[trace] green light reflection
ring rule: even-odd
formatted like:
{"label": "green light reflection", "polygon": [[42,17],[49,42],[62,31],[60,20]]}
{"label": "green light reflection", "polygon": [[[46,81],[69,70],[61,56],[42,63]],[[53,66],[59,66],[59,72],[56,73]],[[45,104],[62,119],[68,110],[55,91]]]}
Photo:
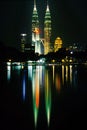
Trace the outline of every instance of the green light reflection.
{"label": "green light reflection", "polygon": [[50,123],[50,119],[51,107],[51,90],[50,86],[51,88],[50,83],[48,76],[48,72],[47,70],[45,77],[45,100],[46,112],[48,127]]}
{"label": "green light reflection", "polygon": [[33,98],[32,96],[33,100],[33,108],[34,114],[34,118],[35,128],[37,125],[38,114],[39,108],[39,69],[37,66],[37,68],[33,70],[32,77],[32,94]]}

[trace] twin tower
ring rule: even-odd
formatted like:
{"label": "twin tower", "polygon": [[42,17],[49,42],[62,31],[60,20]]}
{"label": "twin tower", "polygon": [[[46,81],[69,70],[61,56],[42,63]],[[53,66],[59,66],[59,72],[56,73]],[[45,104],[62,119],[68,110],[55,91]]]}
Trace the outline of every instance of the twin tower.
{"label": "twin tower", "polygon": [[[42,53],[46,54],[50,52],[51,50],[51,45],[50,41],[51,37],[51,29],[52,31],[51,24],[51,17],[49,8],[48,1],[47,2],[47,7],[45,13],[44,24],[43,35],[44,33],[44,38],[41,38],[40,35],[40,30],[39,21],[37,9],[36,4],[36,0],[34,0],[34,5],[32,17],[32,46],[35,46],[35,53],[42,54]],[[43,48],[42,46],[43,44]]]}

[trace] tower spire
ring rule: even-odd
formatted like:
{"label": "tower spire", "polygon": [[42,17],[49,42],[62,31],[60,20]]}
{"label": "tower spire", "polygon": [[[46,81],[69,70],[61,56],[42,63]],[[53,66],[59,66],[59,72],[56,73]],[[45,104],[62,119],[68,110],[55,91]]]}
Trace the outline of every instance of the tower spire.
{"label": "tower spire", "polygon": [[36,0],[34,0],[34,10],[36,10]]}
{"label": "tower spire", "polygon": [[46,11],[50,11],[49,10],[48,0],[47,1],[47,7]]}

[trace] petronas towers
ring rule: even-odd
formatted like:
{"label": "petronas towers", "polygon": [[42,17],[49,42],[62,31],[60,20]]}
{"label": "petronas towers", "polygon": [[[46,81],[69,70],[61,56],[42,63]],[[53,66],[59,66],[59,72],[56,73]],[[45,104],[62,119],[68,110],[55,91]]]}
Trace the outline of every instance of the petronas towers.
{"label": "petronas towers", "polygon": [[32,46],[35,46],[35,53],[41,54],[42,53],[41,49],[42,51],[41,46],[43,45],[44,50],[44,54],[46,54],[50,52],[50,46],[51,42],[50,44],[51,32],[51,16],[49,7],[48,2],[47,0],[47,7],[45,12],[44,25],[43,34],[44,32],[44,36],[42,39],[40,36],[40,26],[39,28],[40,25],[38,15],[36,4],[36,0],[34,0],[34,5],[32,17]]}

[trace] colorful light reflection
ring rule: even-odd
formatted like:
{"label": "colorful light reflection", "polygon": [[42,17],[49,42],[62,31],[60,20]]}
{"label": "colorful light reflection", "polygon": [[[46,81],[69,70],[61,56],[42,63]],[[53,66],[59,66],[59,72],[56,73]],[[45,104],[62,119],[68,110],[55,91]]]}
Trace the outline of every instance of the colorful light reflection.
{"label": "colorful light reflection", "polygon": [[38,114],[39,108],[39,99],[40,95],[39,84],[40,86],[39,81],[39,66],[37,66],[36,69],[33,70],[32,83],[32,88],[33,102],[33,106],[34,114],[34,118],[35,128],[37,125]]}
{"label": "colorful light reflection", "polygon": [[45,78],[45,98],[46,112],[48,125],[48,127],[50,123],[50,119],[51,107],[51,90],[50,86],[51,88],[50,84],[48,76],[49,76],[48,73],[48,71],[46,71],[45,75],[46,73]]}

